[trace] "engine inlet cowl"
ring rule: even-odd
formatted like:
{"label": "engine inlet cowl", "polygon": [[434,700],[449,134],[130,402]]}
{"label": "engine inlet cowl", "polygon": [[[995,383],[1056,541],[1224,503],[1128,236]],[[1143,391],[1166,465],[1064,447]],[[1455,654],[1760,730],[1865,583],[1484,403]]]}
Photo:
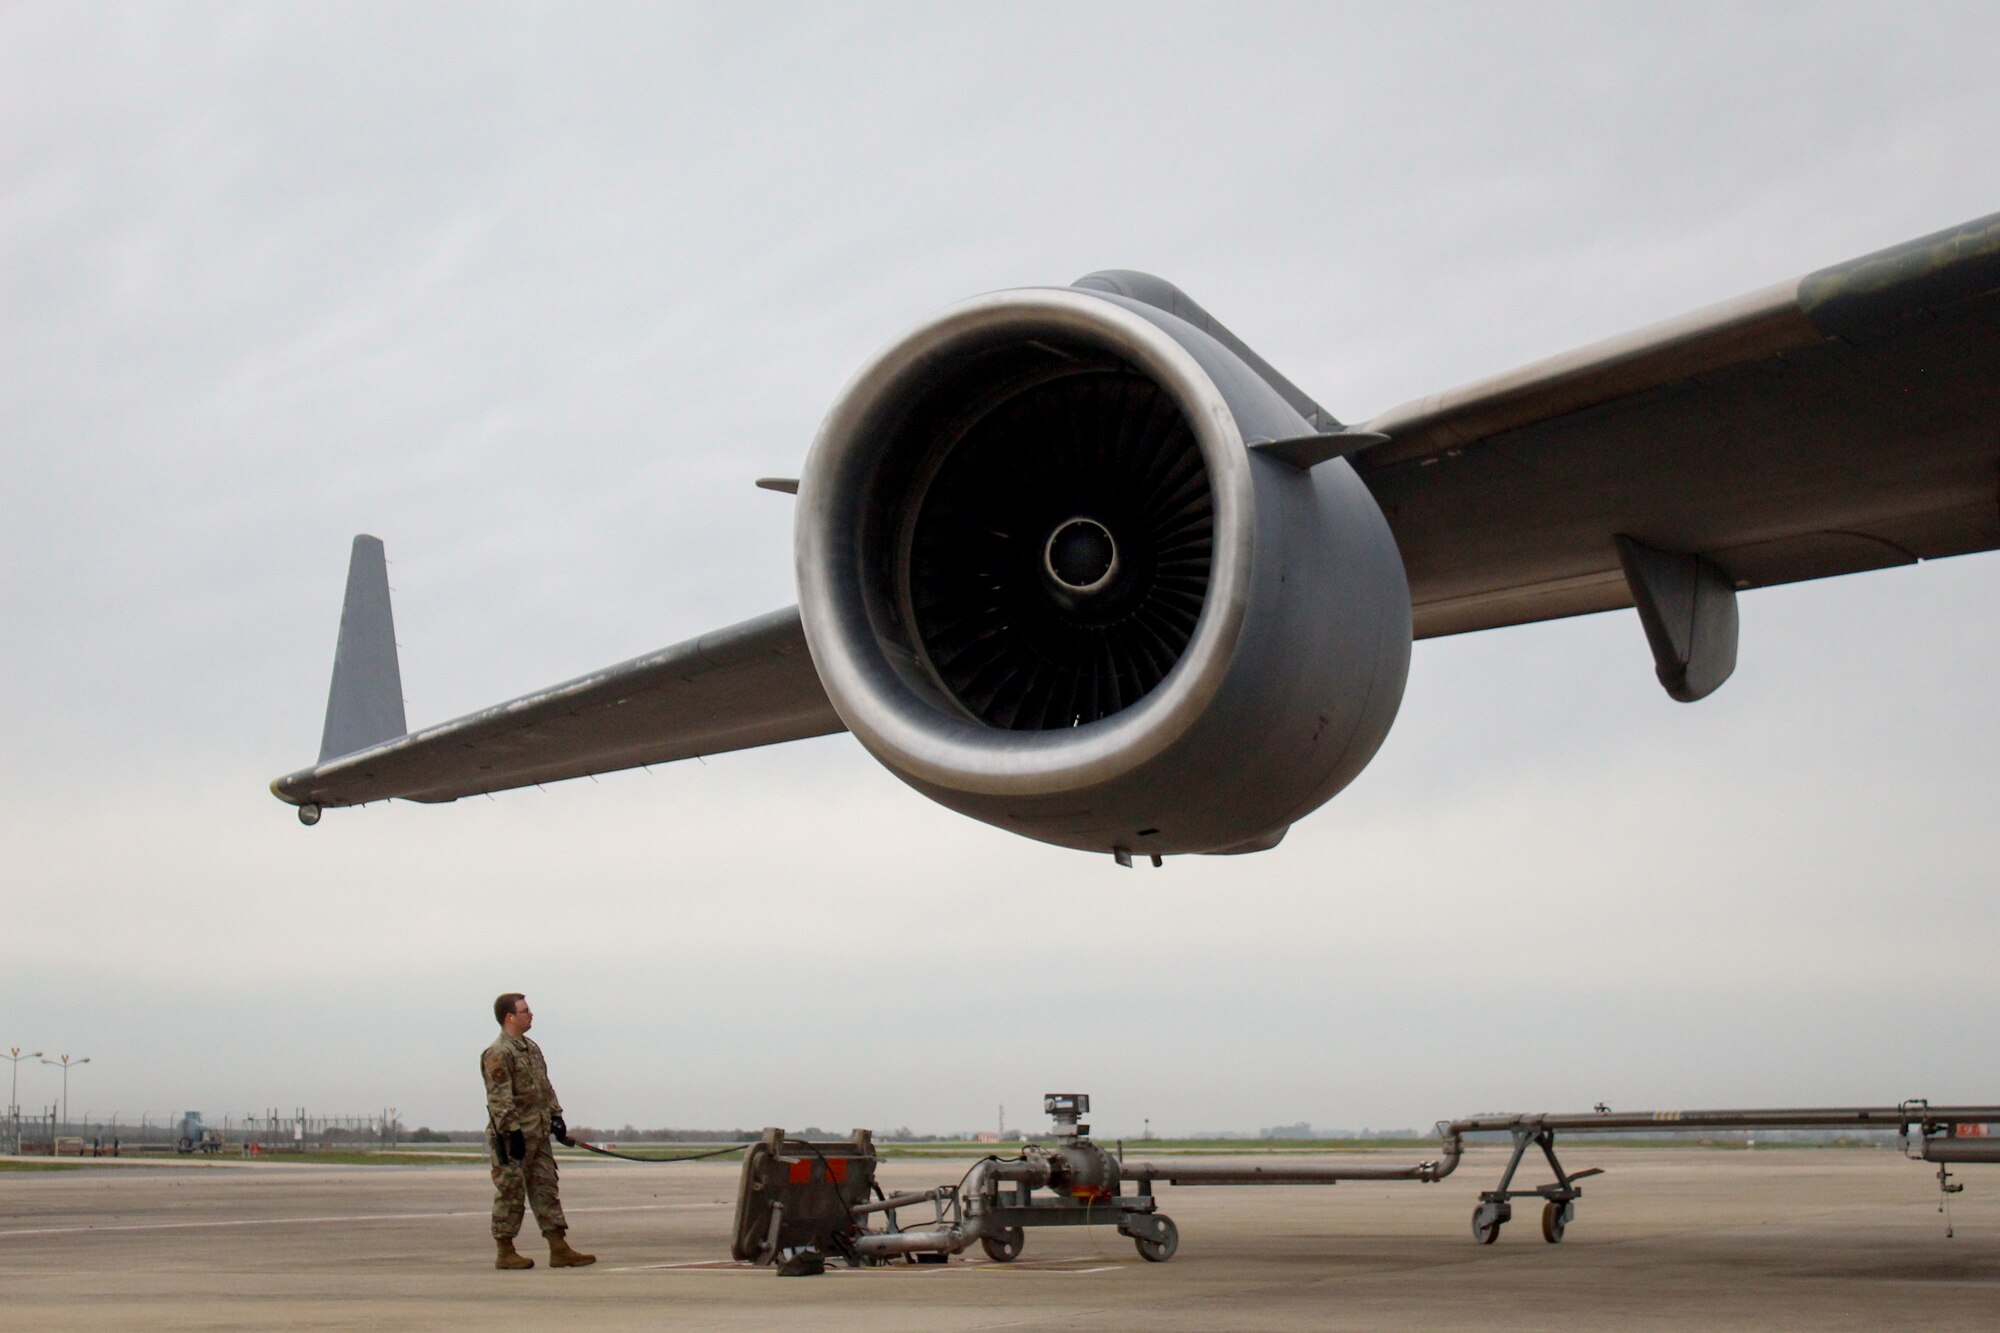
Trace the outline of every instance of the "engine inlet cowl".
{"label": "engine inlet cowl", "polygon": [[[1232,352],[1180,318],[1118,294],[1027,288],[979,297],[951,309],[890,346],[853,379],[822,426],[800,480],[796,554],[802,624],[827,696],[855,736],[900,778],[956,810],[1061,845],[1146,853],[1269,845],[1338,768],[1356,731],[1386,730],[1386,714],[1363,707],[1380,678],[1399,695],[1408,652],[1408,595],[1382,516],[1343,461],[1309,473],[1248,452],[1245,439],[1294,438],[1313,429]],[[1202,794],[1221,778],[1225,734],[1282,763],[1261,789]],[[1358,596],[1384,605],[1332,636],[1315,624]],[[1402,641],[1385,674],[1371,646],[1400,619]],[[1300,620],[1296,594],[1316,596],[1332,578],[1342,590]],[[1358,541],[1367,559],[1338,557]]]}

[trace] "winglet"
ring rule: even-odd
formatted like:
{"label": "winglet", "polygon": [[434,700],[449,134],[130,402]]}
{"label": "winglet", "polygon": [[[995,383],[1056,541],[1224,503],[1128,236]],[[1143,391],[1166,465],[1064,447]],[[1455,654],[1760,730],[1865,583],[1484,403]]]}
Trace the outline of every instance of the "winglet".
{"label": "winglet", "polygon": [[340,757],[404,735],[407,731],[383,542],[366,534],[354,537],[319,761]]}

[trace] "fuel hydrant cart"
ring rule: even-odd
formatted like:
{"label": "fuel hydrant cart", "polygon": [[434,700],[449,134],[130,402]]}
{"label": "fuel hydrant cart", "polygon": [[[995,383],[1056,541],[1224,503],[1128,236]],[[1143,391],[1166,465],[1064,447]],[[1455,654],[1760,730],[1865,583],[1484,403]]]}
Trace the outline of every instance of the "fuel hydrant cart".
{"label": "fuel hydrant cart", "polygon": [[822,1254],[840,1252],[840,1243],[854,1228],[852,1210],[880,1192],[875,1186],[876,1154],[870,1130],[858,1129],[845,1141],[814,1141],[787,1137],[781,1129],[771,1128],[744,1154],[731,1253],[736,1260],[768,1265],[793,1252],[812,1250]]}
{"label": "fuel hydrant cart", "polygon": [[[857,1130],[848,1141],[820,1142],[789,1138],[773,1128],[745,1155],[732,1253],[739,1260],[769,1265],[808,1251],[871,1266],[904,1256],[911,1262],[940,1262],[977,1244],[995,1262],[1010,1262],[1021,1254],[1029,1227],[1111,1225],[1134,1241],[1140,1256],[1153,1263],[1169,1260],[1178,1248],[1178,1230],[1158,1209],[1147,1180],[1136,1195],[1123,1193],[1118,1160],[1088,1139],[1088,1126],[1078,1121],[1090,1104],[1085,1094],[1048,1094],[1044,1109],[1055,1119],[1056,1141],[1052,1146],[1025,1145],[1017,1158],[981,1158],[957,1184],[884,1196],[875,1184],[876,1155],[869,1131]],[[910,1213],[929,1213],[913,1222]]]}

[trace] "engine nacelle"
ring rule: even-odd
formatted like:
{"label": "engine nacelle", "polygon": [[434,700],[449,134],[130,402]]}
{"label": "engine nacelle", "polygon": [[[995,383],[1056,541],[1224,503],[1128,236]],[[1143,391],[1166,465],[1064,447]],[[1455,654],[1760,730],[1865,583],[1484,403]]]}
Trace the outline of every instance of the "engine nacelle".
{"label": "engine nacelle", "polygon": [[886,349],[854,378],[824,422],[801,477],[796,546],[801,615],[815,664],[831,703],[857,739],[897,776],[944,806],[1016,833],[1066,847],[1140,855],[1261,850],[1355,778],[1384,740],[1405,689],[1412,618],[1401,558],[1375,501],[1344,459],[1305,469],[1247,447],[1315,433],[1285,397],[1213,335],[1153,305],[1098,291],[1034,288],[991,293],[953,307]]}

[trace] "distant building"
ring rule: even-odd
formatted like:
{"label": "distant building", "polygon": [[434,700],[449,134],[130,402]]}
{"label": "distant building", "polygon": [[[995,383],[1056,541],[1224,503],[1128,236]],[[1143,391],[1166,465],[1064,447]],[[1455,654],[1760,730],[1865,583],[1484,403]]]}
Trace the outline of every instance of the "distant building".
{"label": "distant building", "polygon": [[1318,1137],[1309,1122],[1298,1122],[1293,1124],[1268,1127],[1259,1131],[1259,1137],[1265,1139],[1304,1140]]}

